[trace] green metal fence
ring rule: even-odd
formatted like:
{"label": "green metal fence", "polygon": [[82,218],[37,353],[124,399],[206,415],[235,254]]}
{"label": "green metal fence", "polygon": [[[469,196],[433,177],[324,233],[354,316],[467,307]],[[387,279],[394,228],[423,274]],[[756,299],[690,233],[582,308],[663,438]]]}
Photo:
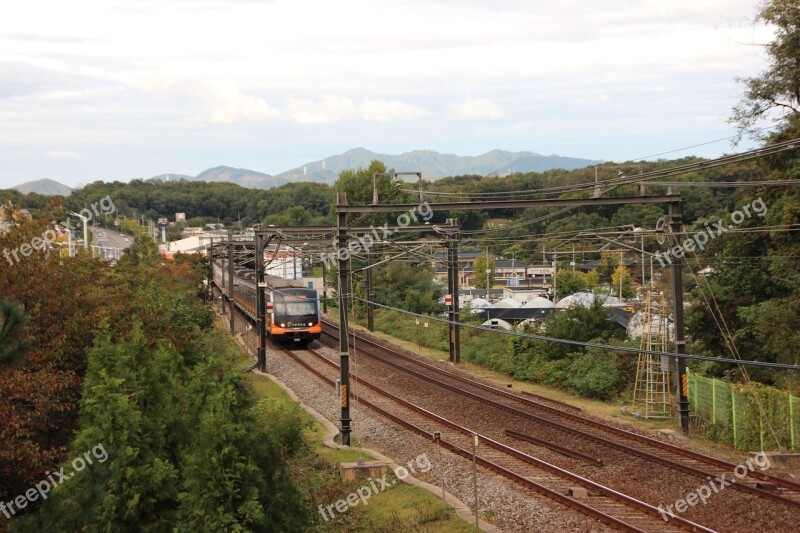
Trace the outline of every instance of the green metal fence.
{"label": "green metal fence", "polygon": [[[697,425],[705,429],[709,437],[720,442],[728,443],[739,449],[754,450],[777,450],[780,446],[775,442],[775,436],[783,448],[800,452],[800,399],[784,391],[754,383],[752,388],[700,376],[688,371],[690,410]],[[759,416],[758,401],[762,404],[764,416]],[[767,420],[771,422],[775,435],[770,430]]]}

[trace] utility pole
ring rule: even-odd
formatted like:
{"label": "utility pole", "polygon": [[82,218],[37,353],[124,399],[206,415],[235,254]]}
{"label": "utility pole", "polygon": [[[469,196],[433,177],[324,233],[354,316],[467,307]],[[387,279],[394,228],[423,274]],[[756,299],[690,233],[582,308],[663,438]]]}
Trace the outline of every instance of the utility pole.
{"label": "utility pole", "polygon": [[641,251],[642,273],[642,285],[644,288],[645,284],[645,263],[644,242],[644,236],[642,233],[641,238]]}
{"label": "utility pole", "polygon": [[366,277],[367,299],[367,325],[370,332],[374,332],[374,306],[372,302],[374,301],[373,284],[373,269],[371,268],[372,262],[372,255],[369,250],[367,253]]}
{"label": "utility pole", "polygon": [[486,265],[485,269],[486,279],[486,299],[489,300],[489,291],[493,283],[490,280],[491,274],[491,270],[489,262],[489,248],[487,245],[486,249]]}
{"label": "utility pole", "polygon": [[230,316],[229,323],[231,335],[235,335],[235,326],[234,328],[235,314],[234,277],[234,246],[233,242],[228,242],[228,272],[229,276],[228,291],[228,304]]}
{"label": "utility pole", "polygon": [[265,245],[263,237],[256,231],[255,240],[255,258],[256,280],[256,298],[258,337],[257,358],[257,367],[259,371],[266,372],[266,313],[265,290],[266,286],[264,272],[264,253]]}
{"label": "utility pole", "polygon": [[571,264],[572,268],[572,271],[575,272],[575,268],[576,264],[575,259],[575,245],[573,242],[572,249],[572,260]]}
{"label": "utility pole", "polygon": [[[349,357],[348,334],[348,293],[349,281],[348,254],[344,252],[348,251],[347,215],[346,211],[338,211],[337,216],[337,231],[339,267],[338,273],[339,281],[338,287],[339,299],[339,322],[340,326],[339,337],[340,365],[341,439],[343,445],[350,446],[351,421],[350,416]],[[346,192],[338,193],[337,204],[346,206],[347,202]]]}
{"label": "utility pole", "polygon": [[458,249],[458,243],[459,235],[457,231],[445,234],[445,244],[447,251],[448,281],[448,288],[451,298],[451,302],[448,309],[449,327],[449,361],[455,364],[460,364],[460,335],[459,288]]}
{"label": "utility pole", "polygon": [[515,267],[515,252],[512,252],[512,269],[511,278],[515,281],[512,281],[512,286],[517,286],[516,281],[517,277]]}
{"label": "utility pole", "polygon": [[322,303],[323,307],[323,313],[327,313],[327,279],[326,264],[324,260],[322,261],[323,293],[323,299]]}
{"label": "utility pole", "polygon": [[[671,194],[635,197],[561,198],[549,198],[525,200],[490,200],[482,202],[430,202],[429,207],[437,212],[445,212],[465,210],[510,209],[523,209],[535,207],[559,208],[569,206],[626,205],[633,203],[642,204],[671,204],[678,208],[681,195]],[[346,196],[340,193],[336,206],[339,258],[339,290],[342,331],[341,335],[346,337],[347,328],[346,295],[349,285],[349,275],[347,263],[344,259],[348,254],[344,252],[347,248],[346,215],[352,213],[376,214],[408,211],[420,207],[416,204],[347,205]],[[342,391],[342,443],[349,443],[350,424],[349,411],[349,382],[342,378],[342,384],[346,385]],[[340,338],[341,368],[343,377],[347,377],[349,372],[348,363],[348,347],[346,338]],[[554,256],[553,275],[554,298],[557,299],[557,264]],[[545,252],[543,248],[543,264],[547,265]],[[457,294],[457,289],[452,296],[455,301]],[[456,334],[453,339],[454,343],[459,340]],[[682,307],[682,296],[678,305]]]}
{"label": "utility pole", "polygon": [[[680,234],[682,230],[682,216],[679,201],[669,202],[669,208],[668,212],[670,220],[671,239],[679,253],[673,254],[674,258],[671,264],[671,277],[672,293],[674,305],[675,349],[676,354],[685,354],[682,266],[682,258],[683,252],[680,246]],[[678,399],[678,411],[680,428],[683,433],[688,433],[689,425],[688,378],[686,372],[686,360],[682,357],[677,357],[678,381],[677,385]]]}

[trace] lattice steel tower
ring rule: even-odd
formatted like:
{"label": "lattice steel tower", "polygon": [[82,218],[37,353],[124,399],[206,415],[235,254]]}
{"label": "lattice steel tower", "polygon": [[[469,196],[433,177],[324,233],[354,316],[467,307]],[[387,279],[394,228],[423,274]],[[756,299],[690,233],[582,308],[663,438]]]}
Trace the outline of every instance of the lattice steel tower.
{"label": "lattice steel tower", "polygon": [[[639,411],[639,415],[644,418],[669,418],[671,414],[671,407],[669,369],[668,357],[644,353],[640,353],[637,362],[636,378],[633,399],[633,408]],[[670,339],[665,312],[665,301],[663,293],[647,289],[646,294],[646,301],[641,323],[640,349],[646,350],[667,352]],[[658,299],[657,303],[653,302],[654,298]]]}

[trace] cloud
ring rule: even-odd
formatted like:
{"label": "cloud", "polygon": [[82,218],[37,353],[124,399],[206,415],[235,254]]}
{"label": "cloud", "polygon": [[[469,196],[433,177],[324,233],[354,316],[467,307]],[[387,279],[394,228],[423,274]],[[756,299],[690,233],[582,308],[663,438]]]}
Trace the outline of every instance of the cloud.
{"label": "cloud", "polygon": [[68,160],[78,160],[82,159],[82,156],[76,152],[60,150],[51,150],[45,153],[45,157],[49,159]]}
{"label": "cloud", "polygon": [[213,124],[228,124],[245,121],[252,122],[261,122],[280,118],[281,114],[278,109],[270,105],[264,98],[244,92],[237,83],[231,80],[199,81],[158,74],[133,77],[133,84],[139,89],[147,92],[170,96],[179,95],[183,100],[187,96],[200,101],[203,107],[203,120]]}
{"label": "cloud", "polygon": [[317,101],[304,98],[289,98],[286,105],[289,115],[297,122],[306,124],[338,122],[344,120],[361,120],[369,122],[387,122],[399,120],[409,120],[421,117],[427,114],[425,110],[402,101],[371,98],[364,99],[357,103],[352,98],[328,95]]}
{"label": "cloud", "polygon": [[82,92],[101,87],[108,87],[112,84],[108,81],[74,72],[61,70],[56,68],[46,68],[34,63],[15,60],[8,61],[0,59],[0,99],[9,98],[22,98],[39,97],[56,93]]}
{"label": "cloud", "polygon": [[364,120],[378,122],[387,122],[395,120],[410,120],[422,117],[428,113],[426,111],[418,107],[400,101],[394,100],[389,101],[377,99],[370,99],[363,101],[360,107],[361,115]]}
{"label": "cloud", "polygon": [[221,83],[206,87],[198,93],[203,100],[206,117],[209,122],[217,124],[230,124],[241,120],[250,121],[263,121],[277,118],[281,115],[277,109],[271,106],[262,98],[244,94],[234,84]]}
{"label": "cloud", "polygon": [[322,99],[316,102],[310,99],[302,98],[288,98],[286,106],[291,117],[296,121],[303,124],[326,123],[335,122],[346,119],[355,117],[357,114],[357,107],[352,99],[343,97],[333,96],[324,96]]}
{"label": "cloud", "polygon": [[468,97],[464,101],[451,104],[450,108],[457,118],[468,121],[479,120],[499,120],[504,118],[505,114],[502,107],[489,99]]}

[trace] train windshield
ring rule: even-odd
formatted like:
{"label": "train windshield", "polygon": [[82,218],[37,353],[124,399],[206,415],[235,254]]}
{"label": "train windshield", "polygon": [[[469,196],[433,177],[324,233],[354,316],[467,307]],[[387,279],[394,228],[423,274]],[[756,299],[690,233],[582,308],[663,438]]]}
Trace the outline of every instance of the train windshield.
{"label": "train windshield", "polygon": [[316,298],[307,298],[303,295],[286,294],[275,298],[275,315],[276,321],[285,322],[317,322],[318,318],[318,304]]}

